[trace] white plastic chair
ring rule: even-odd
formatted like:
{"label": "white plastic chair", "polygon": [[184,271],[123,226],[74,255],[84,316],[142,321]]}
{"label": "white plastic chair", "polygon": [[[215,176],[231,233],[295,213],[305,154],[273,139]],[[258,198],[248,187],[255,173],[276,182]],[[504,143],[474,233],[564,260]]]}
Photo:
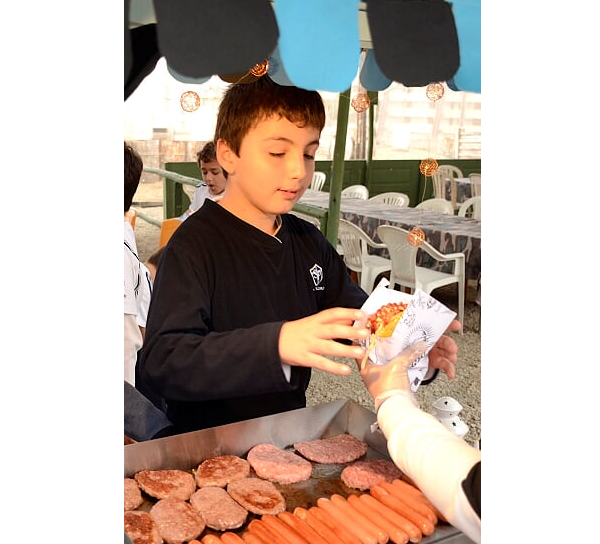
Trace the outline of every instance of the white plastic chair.
{"label": "white plastic chair", "polygon": [[443,192],[442,198],[445,198],[445,180],[450,178],[450,184],[451,192],[450,199],[454,212],[459,209],[460,205],[457,201],[457,192],[456,179],[464,177],[461,169],[456,166],[448,164],[442,164],[438,166],[438,172],[442,178]]}
{"label": "white plastic chair", "polygon": [[289,212],[289,213],[307,221],[313,224],[318,228],[320,229],[320,220],[316,217],[293,210]]}
{"label": "white plastic chair", "polygon": [[326,179],[326,174],[323,172],[319,171],[315,171],[312,178],[310,186],[311,189],[318,190],[320,191],[325,183]]}
{"label": "white plastic chair", "polygon": [[471,217],[475,219],[481,220],[481,196],[473,196],[468,199],[462,203],[460,207],[458,212],[458,216],[465,217]]}
{"label": "white plastic chair", "polygon": [[346,188],[341,191],[341,196],[354,198],[366,200],[369,198],[369,192],[367,187],[359,184],[360,185],[352,185]]}
{"label": "white plastic chair", "polygon": [[[443,254],[425,240],[420,246],[412,246],[408,241],[409,231],[392,225],[380,225],[377,229],[378,236],[387,247],[389,252],[392,265],[390,276],[390,287],[398,285],[410,288],[411,294],[417,288],[428,294],[437,288],[454,283],[458,283],[458,320],[463,324],[464,314],[465,282],[465,255],[459,252],[448,254]],[[454,273],[441,272],[427,267],[417,266],[416,262],[418,249],[424,251],[436,260],[443,262],[454,261]]]}
{"label": "white plastic chair", "polygon": [[387,258],[376,255],[369,254],[369,248],[378,249],[385,249],[387,245],[380,243],[376,243],[358,226],[346,220],[340,218],[338,228],[338,238],[343,250],[343,256],[346,266],[351,270],[357,273],[360,285],[363,290],[369,294],[372,292],[376,278],[380,274],[391,270],[391,260]]}
{"label": "white plastic chair", "polygon": [[464,176],[462,170],[458,167],[454,165],[446,164],[439,164],[438,167],[438,171],[443,177],[448,178],[463,178]]}
{"label": "white plastic chair", "polygon": [[479,173],[472,173],[468,176],[471,182],[471,190],[472,196],[481,196],[481,174]]}
{"label": "white plastic chair", "polygon": [[443,175],[438,171],[432,175],[433,191],[434,198],[446,199],[445,194],[445,181]]}
{"label": "white plastic chair", "polygon": [[384,192],[369,198],[370,201],[377,201],[401,207],[408,207],[410,203],[410,197],[404,193],[398,192]]}
{"label": "white plastic chair", "polygon": [[449,215],[454,215],[454,210],[451,202],[443,198],[431,198],[421,202],[415,206],[415,209],[421,209]]}

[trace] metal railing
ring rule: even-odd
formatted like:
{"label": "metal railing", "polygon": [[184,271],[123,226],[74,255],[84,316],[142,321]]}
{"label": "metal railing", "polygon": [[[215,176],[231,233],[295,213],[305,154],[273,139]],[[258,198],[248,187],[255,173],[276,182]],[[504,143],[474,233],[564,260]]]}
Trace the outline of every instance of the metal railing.
{"label": "metal railing", "polygon": [[189,177],[167,170],[151,167],[144,166],[142,171],[159,175],[166,179],[163,188],[163,219],[155,219],[140,211],[139,207],[136,206],[137,216],[147,222],[160,228],[164,219],[181,215],[186,207],[184,204],[184,196],[187,198],[182,186],[187,185],[194,187],[202,180],[198,178]]}

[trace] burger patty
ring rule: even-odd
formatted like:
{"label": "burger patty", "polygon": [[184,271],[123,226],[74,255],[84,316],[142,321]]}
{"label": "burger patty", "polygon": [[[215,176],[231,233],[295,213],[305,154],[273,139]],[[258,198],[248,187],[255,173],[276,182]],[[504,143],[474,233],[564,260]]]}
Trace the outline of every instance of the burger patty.
{"label": "burger patty", "polygon": [[203,461],[197,468],[195,475],[195,480],[198,487],[213,486],[224,487],[230,482],[240,478],[247,477],[250,472],[250,464],[246,460],[234,455],[221,455]]}
{"label": "burger patty", "polygon": [[172,498],[166,498],[158,501],[150,510],[150,515],[153,519],[160,535],[167,544],[180,544],[196,538],[201,534],[205,527],[205,522],[201,514],[187,502],[183,500]]}
{"label": "burger patty", "polygon": [[141,489],[149,495],[158,499],[174,498],[187,501],[196,489],[196,485],[194,477],[191,473],[181,470],[142,470],[134,475],[135,480]]}
{"label": "burger patty", "polygon": [[267,514],[275,515],[286,510],[286,504],[285,499],[272,482],[260,478],[248,477],[236,480],[228,484],[227,491],[231,497],[249,512],[260,515]]}
{"label": "burger patty", "polygon": [[349,434],[341,434],[333,437],[303,442],[298,442],[293,444],[294,449],[303,456],[311,461],[319,463],[345,463],[354,461],[366,454],[368,447],[367,443]]}
{"label": "burger patty", "polygon": [[126,511],[135,509],[142,504],[143,500],[140,488],[134,478],[124,478],[124,510]]}
{"label": "burger patty", "polygon": [[270,443],[261,443],[250,449],[247,455],[247,460],[258,476],[266,480],[279,483],[286,484],[307,480],[310,478],[312,471],[312,466],[310,462],[294,453],[280,448]]}
{"label": "burger patty", "polygon": [[128,511],[124,513],[124,530],[134,544],[163,544],[163,540],[152,517],[149,513],[142,511]]}
{"label": "burger patty", "polygon": [[340,476],[343,483],[348,487],[362,490],[366,490],[384,481],[391,483],[395,479],[400,479],[403,474],[401,470],[391,461],[383,459],[371,459],[369,460],[357,461],[343,469]]}
{"label": "burger patty", "polygon": [[207,526],[212,529],[222,531],[239,528],[244,524],[247,518],[248,511],[232,498],[226,490],[221,487],[210,486],[198,489],[190,498],[190,503],[202,516]]}

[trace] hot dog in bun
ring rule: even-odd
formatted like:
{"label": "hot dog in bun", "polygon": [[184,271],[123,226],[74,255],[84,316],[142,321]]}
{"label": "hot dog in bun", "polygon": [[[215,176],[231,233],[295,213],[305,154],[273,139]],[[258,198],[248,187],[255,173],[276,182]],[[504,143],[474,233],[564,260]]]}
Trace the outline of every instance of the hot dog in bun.
{"label": "hot dog in bun", "polygon": [[396,303],[392,302],[382,306],[373,314],[367,319],[366,326],[370,329],[371,333],[377,337],[387,337],[391,336],[398,322],[409,304],[401,302]]}
{"label": "hot dog in bun", "polygon": [[382,306],[374,313],[369,316],[366,323],[366,327],[371,331],[370,345],[360,365],[361,371],[366,363],[367,357],[375,345],[376,338],[387,338],[392,335],[405,310],[408,306],[408,303],[398,302],[391,302]]}

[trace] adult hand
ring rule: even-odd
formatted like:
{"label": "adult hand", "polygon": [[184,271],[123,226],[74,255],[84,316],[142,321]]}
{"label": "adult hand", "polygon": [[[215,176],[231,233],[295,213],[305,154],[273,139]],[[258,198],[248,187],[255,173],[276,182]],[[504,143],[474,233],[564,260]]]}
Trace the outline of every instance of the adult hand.
{"label": "adult hand", "polygon": [[340,375],[349,375],[352,371],[351,367],[345,364],[335,362],[324,355],[348,358],[361,359],[365,352],[359,345],[347,345],[335,340],[344,339],[351,341],[368,338],[370,333],[366,327],[353,327],[354,321],[365,322],[365,313],[360,310],[344,308],[331,308],[305,318],[287,322],[282,326],[279,338],[279,351],[282,362],[289,365],[310,367]]}
{"label": "adult hand", "polygon": [[408,366],[413,362],[423,355],[427,347],[426,342],[419,341],[406,348],[386,365],[377,365],[368,360],[360,371],[361,377],[366,387],[373,398],[377,408],[382,396],[391,391],[395,392],[402,391],[412,397],[412,391],[410,385],[408,374]]}
{"label": "adult hand", "polygon": [[[430,368],[436,368],[445,372],[449,379],[455,379],[455,365],[458,359],[458,347],[455,341],[450,337],[446,335],[442,335],[428,353],[429,363]],[[460,322],[455,319],[450,324],[445,332],[456,332],[461,330],[462,326]]]}

